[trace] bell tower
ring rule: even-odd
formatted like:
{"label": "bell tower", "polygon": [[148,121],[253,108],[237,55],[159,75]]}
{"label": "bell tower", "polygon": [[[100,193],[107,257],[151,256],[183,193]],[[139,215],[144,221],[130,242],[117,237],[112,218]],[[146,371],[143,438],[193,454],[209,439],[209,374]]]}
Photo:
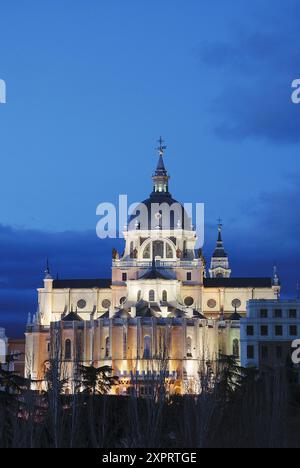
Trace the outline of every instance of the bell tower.
{"label": "bell tower", "polygon": [[224,249],[222,237],[222,223],[219,218],[218,227],[218,233],[217,244],[215,250],[211,259],[210,269],[209,270],[209,274],[211,278],[229,278],[231,274],[231,270],[229,264],[228,256]]}
{"label": "bell tower", "polygon": [[163,145],[164,141],[161,136],[158,141],[159,145],[157,149],[159,156],[158,164],[157,165],[156,170],[152,178],[153,182],[153,193],[169,193],[169,186],[168,188],[169,181],[169,177],[167,171],[165,167],[163,158],[164,156],[164,151],[165,151],[167,147]]}

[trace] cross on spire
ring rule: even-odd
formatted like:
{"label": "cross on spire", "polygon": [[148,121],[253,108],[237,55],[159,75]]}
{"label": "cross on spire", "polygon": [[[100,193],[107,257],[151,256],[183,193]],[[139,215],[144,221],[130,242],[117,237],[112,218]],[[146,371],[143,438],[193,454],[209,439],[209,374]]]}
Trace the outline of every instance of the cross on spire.
{"label": "cross on spire", "polygon": [[218,221],[218,228],[220,232],[223,225],[222,222],[222,219],[219,217],[217,221]]}
{"label": "cross on spire", "polygon": [[159,146],[156,148],[159,154],[159,156],[163,156],[164,154],[164,152],[167,147],[166,145],[163,145],[165,141],[164,141],[162,137],[160,135],[159,141],[158,139]]}

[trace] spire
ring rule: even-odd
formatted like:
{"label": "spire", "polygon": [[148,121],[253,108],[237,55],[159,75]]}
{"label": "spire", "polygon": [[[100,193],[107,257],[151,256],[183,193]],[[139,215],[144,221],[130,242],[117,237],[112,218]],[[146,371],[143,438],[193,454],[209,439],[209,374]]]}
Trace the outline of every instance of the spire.
{"label": "spire", "polygon": [[157,165],[157,167],[155,173],[156,176],[162,175],[165,176],[167,175],[167,171],[166,171],[162,155],[160,155],[159,158]]}
{"label": "spire", "polygon": [[45,279],[52,279],[50,272],[49,259],[47,258],[46,264],[45,275]]}
{"label": "spire", "polygon": [[278,264],[274,263],[273,268],[273,284],[274,286],[278,286],[280,285],[280,281],[278,273],[277,265]]}
{"label": "spire", "polygon": [[166,145],[163,145],[164,141],[161,136],[158,141],[159,145],[156,149],[157,149],[159,155],[159,159],[157,165],[157,167],[155,173],[156,176],[167,176],[167,172],[165,168],[164,161],[163,159],[164,153],[167,147]]}
{"label": "spire", "polygon": [[219,217],[218,224],[218,235],[217,240],[216,247],[212,256],[211,260],[211,264],[209,272],[211,278],[219,278],[225,277],[227,278],[231,276],[231,271],[229,265],[228,256],[224,248],[222,236],[222,227],[223,227],[221,219]]}
{"label": "spire", "polygon": [[27,321],[27,326],[30,326],[32,322],[31,321],[31,314],[29,311]]}
{"label": "spire", "polygon": [[214,252],[213,257],[219,258],[223,258],[227,257],[227,254],[224,249],[222,237],[222,228],[223,226],[220,218],[219,217],[218,224],[218,235],[216,248]]}
{"label": "spire", "polygon": [[158,152],[159,157],[156,169],[154,174],[152,178],[154,187],[153,192],[156,193],[168,193],[168,184],[169,178],[164,162],[164,153],[167,147],[168,146],[164,145],[164,141],[161,136],[158,141],[159,145],[156,149]]}

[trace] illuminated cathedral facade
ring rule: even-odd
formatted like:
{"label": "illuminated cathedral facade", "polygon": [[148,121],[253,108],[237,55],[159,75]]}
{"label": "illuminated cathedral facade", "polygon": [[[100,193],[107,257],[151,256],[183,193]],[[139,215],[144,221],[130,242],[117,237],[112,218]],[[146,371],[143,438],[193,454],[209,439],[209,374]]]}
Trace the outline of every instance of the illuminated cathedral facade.
{"label": "illuminated cathedral facade", "polygon": [[197,239],[196,233],[182,205],[173,199],[169,191],[169,176],[164,163],[164,147],[160,145],[158,162],[153,178],[153,192],[141,205],[151,213],[151,207],[162,205],[171,207],[176,204],[183,217],[178,220],[174,216],[169,219],[169,226],[166,230],[161,209],[149,215],[145,223],[141,223],[137,214],[131,216],[128,226],[124,233],[125,243],[124,253],[113,250],[111,279],[53,279],[47,267],[43,288],[38,289],[38,313],[28,320],[26,331],[26,375],[42,382],[52,360],[56,358],[64,365],[65,393],[74,392],[77,363],[98,367],[108,365],[119,378],[118,385],[113,387],[112,394],[127,395],[133,391],[146,396],[155,383],[163,379],[170,393],[195,393],[199,391],[199,372],[216,360],[220,354],[234,355],[240,360],[240,319],[246,315],[246,304],[249,299],[277,299],[281,290],[277,274],[269,278],[248,278],[232,277],[228,256],[224,249],[221,222],[218,227],[216,248],[212,255],[208,270],[202,251],[195,248]]}

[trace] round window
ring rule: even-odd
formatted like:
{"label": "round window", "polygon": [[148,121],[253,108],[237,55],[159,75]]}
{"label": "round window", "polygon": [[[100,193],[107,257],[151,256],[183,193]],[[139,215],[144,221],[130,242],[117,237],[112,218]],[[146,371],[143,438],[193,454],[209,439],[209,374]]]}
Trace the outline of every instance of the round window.
{"label": "round window", "polygon": [[80,299],[77,303],[77,307],[80,309],[84,309],[86,306],[86,301],[84,299]]}
{"label": "round window", "polygon": [[207,306],[210,308],[215,308],[217,304],[216,301],[217,300],[211,299],[209,301],[208,299]]}
{"label": "round window", "polygon": [[122,297],[120,300],[120,303],[121,305],[125,303],[126,301],[126,297]]}
{"label": "round window", "polygon": [[184,300],[184,304],[187,306],[192,306],[194,304],[194,300],[193,297],[188,296],[188,298],[187,296]]}
{"label": "round window", "polygon": [[109,309],[111,305],[111,301],[107,299],[106,299],[102,301],[102,307],[105,309]]}
{"label": "round window", "polygon": [[234,299],[232,302],[232,306],[235,308],[240,308],[241,306],[241,301],[238,299]]}

